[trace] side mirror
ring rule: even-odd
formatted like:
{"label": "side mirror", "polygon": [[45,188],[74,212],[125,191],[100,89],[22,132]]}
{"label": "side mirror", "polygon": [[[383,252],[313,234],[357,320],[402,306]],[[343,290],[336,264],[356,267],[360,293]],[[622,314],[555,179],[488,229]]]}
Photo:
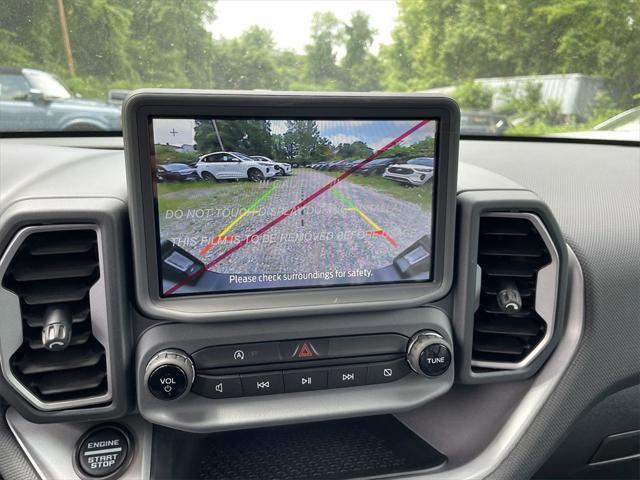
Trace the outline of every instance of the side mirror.
{"label": "side mirror", "polygon": [[29,90],[29,101],[30,101],[35,104],[36,103],[43,103],[45,102],[45,98],[41,90],[33,88]]}

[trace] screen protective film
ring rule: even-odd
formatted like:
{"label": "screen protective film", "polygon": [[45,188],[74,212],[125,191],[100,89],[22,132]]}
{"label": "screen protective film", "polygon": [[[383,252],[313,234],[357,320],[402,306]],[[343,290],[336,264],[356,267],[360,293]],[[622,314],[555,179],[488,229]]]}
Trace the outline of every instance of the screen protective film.
{"label": "screen protective film", "polygon": [[380,120],[239,119],[203,118],[152,118],[150,127],[156,212],[160,293],[162,297],[264,290],[431,281],[432,277],[432,253],[434,188],[437,169],[438,122],[434,119]]}

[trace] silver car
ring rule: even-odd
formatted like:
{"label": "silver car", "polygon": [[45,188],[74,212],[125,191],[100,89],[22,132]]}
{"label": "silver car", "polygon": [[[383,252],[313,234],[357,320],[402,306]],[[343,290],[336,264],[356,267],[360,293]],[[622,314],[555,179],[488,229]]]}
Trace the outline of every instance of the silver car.
{"label": "silver car", "polygon": [[119,108],[101,102],[78,99],[55,77],[47,72],[30,69],[0,68],[0,131],[97,131],[121,131],[121,116]]}
{"label": "silver car", "polygon": [[432,181],[434,170],[434,162],[433,158],[427,157],[416,157],[405,162],[388,166],[382,176],[387,179],[413,186],[422,186]]}

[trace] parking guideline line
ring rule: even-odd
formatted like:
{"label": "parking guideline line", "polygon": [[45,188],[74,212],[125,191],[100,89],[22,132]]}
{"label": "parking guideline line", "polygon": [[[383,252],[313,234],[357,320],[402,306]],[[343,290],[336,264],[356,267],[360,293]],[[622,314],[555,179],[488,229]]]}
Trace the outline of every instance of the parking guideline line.
{"label": "parking guideline line", "polygon": [[334,194],[347,206],[346,210],[355,212],[367,223],[374,229],[374,233],[379,235],[386,239],[392,246],[396,247],[398,245],[393,238],[383,229],[378,225],[348,198],[343,194],[337,190],[334,190]]}
{"label": "parking guideline line", "polygon": [[366,222],[375,230],[378,231],[383,231],[383,229],[378,225],[369,217],[363,212],[358,208],[349,208],[351,209],[346,209],[349,210],[354,211]]}
{"label": "parking guideline line", "polygon": [[364,160],[346,171],[292,207],[288,209],[277,217],[250,235],[221,254],[219,256],[177,283],[165,291],[163,295],[167,296],[172,294],[187,284],[190,280],[216,265],[229,256],[249,243],[253,239],[258,237],[296,212],[370,162],[378,156],[403,140],[430,122],[430,120],[426,119],[418,122],[412,127],[377,150]]}
{"label": "parking guideline line", "polygon": [[250,213],[255,213],[254,210],[256,207],[270,196],[275,188],[275,184],[273,186],[257,199],[243,212],[239,215],[233,220],[215,237],[198,253],[202,256],[205,255],[217,242],[217,241],[223,237],[239,222],[247,215]]}
{"label": "parking guideline line", "polygon": [[352,208],[357,208],[355,204],[341,192],[338,190],[333,190],[334,195],[338,197],[347,207]]}

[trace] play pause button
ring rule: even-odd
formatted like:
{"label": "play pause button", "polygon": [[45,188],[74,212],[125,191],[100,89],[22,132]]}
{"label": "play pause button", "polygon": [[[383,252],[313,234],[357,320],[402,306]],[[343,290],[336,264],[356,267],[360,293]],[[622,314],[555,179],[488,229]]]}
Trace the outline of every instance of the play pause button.
{"label": "play pause button", "polygon": [[285,392],[295,392],[308,391],[327,388],[327,374],[326,370],[297,370],[284,373]]}

